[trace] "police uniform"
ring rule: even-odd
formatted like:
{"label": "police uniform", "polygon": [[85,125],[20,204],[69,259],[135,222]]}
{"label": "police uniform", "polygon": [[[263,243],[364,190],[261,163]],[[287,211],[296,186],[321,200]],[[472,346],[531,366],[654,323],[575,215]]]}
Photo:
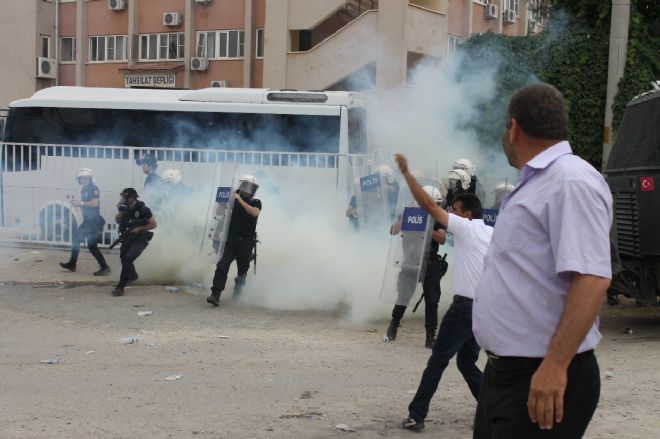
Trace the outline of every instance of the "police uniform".
{"label": "police uniform", "polygon": [[[241,288],[245,283],[245,279],[248,271],[252,254],[256,241],[256,228],[258,217],[251,216],[239,202],[235,201],[233,207],[229,228],[227,234],[227,238],[222,256],[216,267],[211,290],[211,297],[207,301],[215,305],[211,298],[217,302],[221,293],[224,289],[227,280],[227,276],[231,263],[236,260],[238,276],[235,279],[235,287],[234,294],[238,294]],[[262,204],[260,200],[255,198],[243,199],[245,203],[262,211]]]}
{"label": "police uniform", "polygon": [[144,202],[137,200],[136,204],[132,207],[128,207],[123,213],[119,226],[119,230],[123,237],[122,243],[120,249],[120,257],[122,268],[118,287],[123,288],[129,282],[137,280],[138,276],[134,266],[134,262],[146,248],[149,242],[153,236],[153,232],[148,231],[144,231],[137,233],[132,233],[129,231],[135,227],[146,225],[149,219],[153,217],[151,210],[146,206]]}
{"label": "police uniform", "polygon": [[[438,255],[439,247],[439,243],[431,239],[431,246],[429,252],[425,276],[423,282],[423,296],[425,304],[425,315],[426,343],[427,347],[431,347],[434,339],[438,323],[438,318],[437,311],[441,293],[440,281],[447,271],[448,265],[446,261]],[[397,279],[398,303],[407,303],[413,295],[417,284],[417,270],[401,270]],[[396,331],[405,312],[407,306],[398,304],[394,306],[392,313],[392,320],[387,332],[390,340],[396,339]],[[435,222],[433,228],[436,231],[444,228],[440,223]]]}
{"label": "police uniform", "polygon": [[[101,234],[105,221],[100,214],[100,205],[96,207],[81,205],[83,221],[78,227],[73,229],[72,245],[70,261],[64,264],[59,264],[63,267],[75,272],[75,270],[80,248],[80,243],[87,240],[87,245],[90,252],[95,258],[100,266],[100,270],[95,273],[96,275],[107,274],[110,270],[101,252],[98,247],[98,244],[101,240]],[[81,202],[88,202],[99,198],[99,188],[91,182],[81,188]]]}

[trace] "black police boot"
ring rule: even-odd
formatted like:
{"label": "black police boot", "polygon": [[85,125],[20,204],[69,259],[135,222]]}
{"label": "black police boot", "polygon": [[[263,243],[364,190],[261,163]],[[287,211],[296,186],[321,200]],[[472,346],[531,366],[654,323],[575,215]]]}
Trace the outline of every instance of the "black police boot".
{"label": "black police boot", "polygon": [[112,296],[123,296],[124,294],[124,285],[120,284],[118,284],[112,291]]}
{"label": "black police boot", "polygon": [[106,276],[111,274],[111,271],[110,267],[106,265],[105,267],[102,267],[97,271],[92,274],[95,276]]}
{"label": "black police boot", "polygon": [[413,419],[409,417],[401,421],[400,428],[405,429],[413,431],[418,432],[424,429],[425,425],[424,426],[424,422],[418,422]]}
{"label": "black police boot", "polygon": [[220,292],[214,291],[212,289],[212,294],[206,298],[207,303],[213,305],[214,307],[218,307],[219,306]]}
{"label": "black police boot", "polygon": [[392,341],[395,341],[396,338],[399,325],[400,322],[393,319],[392,319],[386,333],[386,337],[385,335],[384,340],[386,342]]}
{"label": "black police boot", "polygon": [[431,349],[432,349],[436,341],[435,334],[435,330],[426,329],[426,334],[425,347]]}
{"label": "black police boot", "polygon": [[76,270],[76,261],[72,260],[70,260],[70,261],[66,263],[62,263],[60,262],[59,264],[61,267],[66,269],[72,272],[75,272]]}

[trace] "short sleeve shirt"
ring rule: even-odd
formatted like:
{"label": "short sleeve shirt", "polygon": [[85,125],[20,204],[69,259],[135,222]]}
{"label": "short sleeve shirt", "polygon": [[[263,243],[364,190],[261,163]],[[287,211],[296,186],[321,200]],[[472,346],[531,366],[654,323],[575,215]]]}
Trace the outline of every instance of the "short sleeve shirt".
{"label": "short sleeve shirt", "polygon": [[[91,201],[95,199],[99,199],[100,194],[97,186],[91,183],[86,185],[81,188],[81,201],[86,202]],[[81,208],[84,219],[91,219],[96,218],[100,216],[100,205],[96,207],[84,206],[84,204]]]}
{"label": "short sleeve shirt", "polygon": [[468,220],[450,212],[448,221],[447,232],[453,236],[454,244],[453,258],[454,282],[454,294],[473,299],[475,290],[483,270],[485,256],[493,235],[493,228],[485,224],[482,219]]}
{"label": "short sleeve shirt", "polygon": [[[235,201],[233,207],[228,234],[229,238],[247,238],[251,239],[255,237],[257,221],[259,217],[255,217],[249,214],[238,201]],[[258,199],[252,198],[246,201],[249,205],[262,211],[262,202]]]}

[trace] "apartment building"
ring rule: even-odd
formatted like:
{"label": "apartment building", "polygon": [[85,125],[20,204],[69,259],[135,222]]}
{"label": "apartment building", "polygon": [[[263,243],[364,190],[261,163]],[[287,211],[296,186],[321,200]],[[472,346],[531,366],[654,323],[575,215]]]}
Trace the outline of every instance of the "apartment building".
{"label": "apartment building", "polygon": [[70,85],[116,87],[200,88],[212,86],[311,89],[357,89],[373,83],[380,87],[397,87],[405,85],[409,69],[422,57],[434,57],[441,60],[451,55],[459,43],[474,33],[493,31],[514,36],[542,30],[540,23],[526,8],[526,2],[517,0],[3,0],[3,17],[0,21],[0,45],[2,81],[0,85],[0,109],[12,100],[31,95],[35,90],[54,85]]}

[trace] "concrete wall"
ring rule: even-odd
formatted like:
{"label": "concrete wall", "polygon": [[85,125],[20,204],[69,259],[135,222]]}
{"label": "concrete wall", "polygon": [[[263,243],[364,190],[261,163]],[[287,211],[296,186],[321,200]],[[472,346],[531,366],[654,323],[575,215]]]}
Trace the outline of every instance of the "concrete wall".
{"label": "concrete wall", "polygon": [[0,66],[0,75],[2,82],[0,89],[0,108],[6,108],[11,101],[32,95],[36,89],[37,83],[35,76],[36,55],[35,48],[37,44],[36,13],[37,0],[6,0],[2,3],[6,4],[2,19],[4,24],[0,27],[0,52],[2,59]]}

